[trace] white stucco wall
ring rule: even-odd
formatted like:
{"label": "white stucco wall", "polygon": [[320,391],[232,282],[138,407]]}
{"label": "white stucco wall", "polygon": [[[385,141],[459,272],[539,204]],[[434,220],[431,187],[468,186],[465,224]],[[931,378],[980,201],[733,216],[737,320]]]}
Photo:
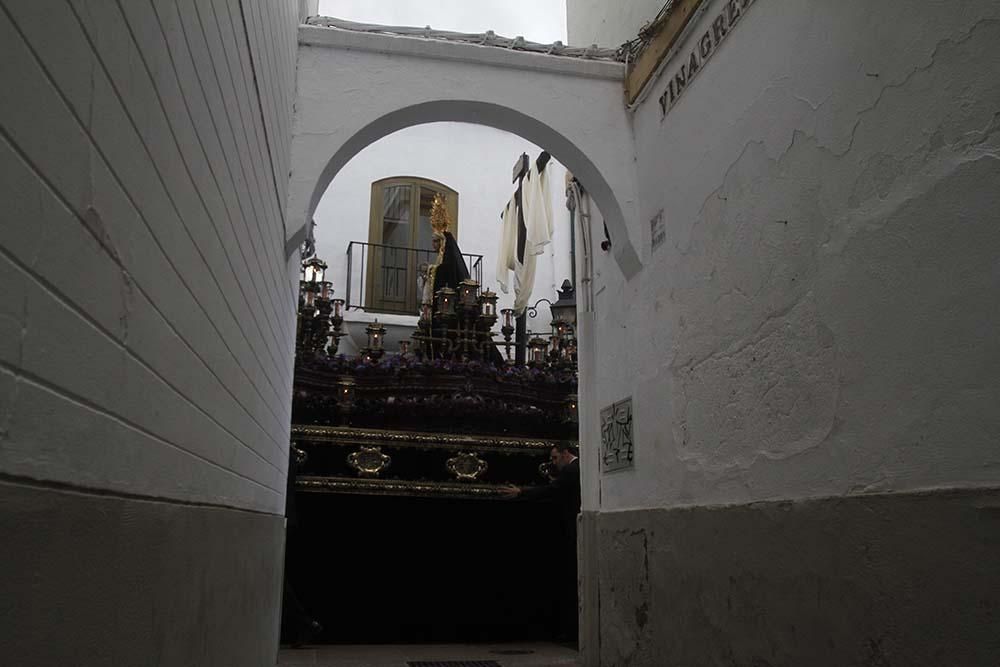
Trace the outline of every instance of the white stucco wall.
{"label": "white stucco wall", "polygon": [[616,2],[608,2],[604,0],[567,0],[567,23],[568,43],[574,45],[586,45],[595,44],[608,47],[616,47],[636,37],[643,26],[654,18],[665,3],[665,0],[620,0]]}
{"label": "white stucco wall", "polygon": [[165,1],[152,3],[6,2],[0,16],[0,81],[0,198],[5,203],[0,224],[0,475],[82,488],[283,514],[290,406],[295,303],[284,252],[291,112],[293,102],[297,12],[295,1]]}
{"label": "white stucco wall", "polygon": [[[380,179],[397,176],[415,176],[440,182],[459,192],[458,241],[463,253],[483,255],[483,286],[499,294],[498,308],[510,307],[513,302],[513,290],[504,295],[495,280],[496,260],[500,228],[500,213],[513,194],[515,186],[511,181],[511,168],[519,155],[526,152],[533,161],[542,149],[515,135],[486,127],[463,123],[433,123],[411,127],[392,134],[370,145],[353,158],[337,175],[324,195],[315,213],[317,254],[329,264],[328,279],[333,281],[337,297],[346,295],[347,260],[346,251],[350,241],[368,242],[371,184]],[[544,297],[554,300],[563,280],[570,277],[570,249],[569,213],[565,206],[564,186],[566,169],[554,159],[546,165],[554,220],[554,237],[545,254],[538,258],[533,300]],[[543,303],[537,318],[529,324],[545,332],[551,317]],[[381,322],[415,325],[416,317],[376,315]],[[348,322],[367,322],[374,318],[363,311],[351,310],[346,318]],[[359,296],[360,255],[356,254],[352,280],[355,297]],[[360,341],[364,335],[362,326],[348,327]],[[389,349],[395,350],[395,340],[390,340]]]}
{"label": "white stucco wall", "polygon": [[[788,0],[757,0],[664,120],[657,100],[667,85],[661,78],[634,116],[640,219],[646,221],[664,210],[667,242],[651,253],[648,223],[638,241],[645,269],[630,283],[608,270],[610,258],[599,252],[593,360],[581,383],[596,387],[597,401],[583,403],[590,410],[632,394],[635,407],[636,469],[601,477],[587,464],[586,507],[608,510],[995,484],[1000,480],[997,435],[1000,431],[1000,271],[1000,164],[998,160],[1000,99],[1000,7],[994,2],[872,2],[805,3]],[[604,26],[605,42],[617,40],[625,25],[608,26],[606,14],[574,18],[582,3],[570,2],[570,37],[575,25]],[[596,453],[596,420],[590,412],[583,441]],[[694,34],[699,38],[725,3],[716,0]]]}

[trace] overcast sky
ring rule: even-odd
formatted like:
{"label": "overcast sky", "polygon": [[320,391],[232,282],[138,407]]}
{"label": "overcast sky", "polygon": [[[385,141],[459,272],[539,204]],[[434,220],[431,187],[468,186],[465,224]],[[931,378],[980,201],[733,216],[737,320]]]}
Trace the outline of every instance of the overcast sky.
{"label": "overcast sky", "polygon": [[491,29],[498,34],[507,37],[521,36],[530,41],[549,43],[558,40],[566,43],[566,17],[565,0],[323,0],[319,0],[319,11],[321,15],[362,22],[402,26],[430,26],[437,29],[479,33]]}

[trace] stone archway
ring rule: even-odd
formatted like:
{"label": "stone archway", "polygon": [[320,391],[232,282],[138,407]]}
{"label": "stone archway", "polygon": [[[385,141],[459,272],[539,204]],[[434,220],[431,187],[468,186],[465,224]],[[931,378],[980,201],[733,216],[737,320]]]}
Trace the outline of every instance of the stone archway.
{"label": "stone archway", "polygon": [[635,198],[634,145],[627,112],[621,100],[623,71],[621,64],[525,53],[472,45],[358,33],[322,27],[301,26],[287,228],[288,252],[293,254],[306,235],[312,215],[330,181],[349,160],[368,145],[396,131],[419,124],[446,121],[480,124],[516,134],[546,149],[583,183],[602,213],[613,240],[613,254],[627,279],[636,275],[642,266],[632,240],[639,237]]}

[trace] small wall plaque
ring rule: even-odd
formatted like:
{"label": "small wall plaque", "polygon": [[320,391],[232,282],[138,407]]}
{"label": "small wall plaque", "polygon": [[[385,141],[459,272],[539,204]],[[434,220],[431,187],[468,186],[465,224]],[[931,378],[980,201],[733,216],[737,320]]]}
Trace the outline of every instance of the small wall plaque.
{"label": "small wall plaque", "polygon": [[601,465],[602,473],[610,472],[632,468],[634,464],[634,446],[632,422],[632,409],[631,396],[602,409],[600,414],[601,424]]}
{"label": "small wall plaque", "polygon": [[666,232],[663,217],[663,211],[662,209],[650,220],[651,246],[651,250],[656,251],[663,243],[666,236]]}

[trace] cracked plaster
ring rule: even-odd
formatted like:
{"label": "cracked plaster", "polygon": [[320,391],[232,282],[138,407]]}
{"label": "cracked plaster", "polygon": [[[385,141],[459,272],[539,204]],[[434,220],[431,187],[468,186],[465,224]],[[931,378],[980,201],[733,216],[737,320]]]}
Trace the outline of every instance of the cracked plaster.
{"label": "cracked plaster", "polygon": [[692,467],[710,471],[718,467],[748,468],[758,457],[781,459],[820,445],[833,429],[839,392],[838,368],[834,333],[820,320],[812,295],[808,294],[788,312],[769,317],[749,341],[675,370],[674,415],[674,437],[678,445],[678,458]]}
{"label": "cracked plaster", "polygon": [[588,492],[584,504],[608,509],[718,503],[997,483],[997,459],[990,433],[999,432],[1000,352],[991,333],[1000,327],[997,212],[1000,208],[1000,48],[1000,8],[994,3],[935,4],[913,13],[898,2],[808,6],[762,0],[664,120],[656,103],[643,103],[634,116],[642,218],[664,209],[668,242],[653,256],[643,240],[645,270],[637,284],[619,282],[596,257],[597,327],[599,406],[634,393],[638,445],[635,472],[600,480],[600,495]]}

